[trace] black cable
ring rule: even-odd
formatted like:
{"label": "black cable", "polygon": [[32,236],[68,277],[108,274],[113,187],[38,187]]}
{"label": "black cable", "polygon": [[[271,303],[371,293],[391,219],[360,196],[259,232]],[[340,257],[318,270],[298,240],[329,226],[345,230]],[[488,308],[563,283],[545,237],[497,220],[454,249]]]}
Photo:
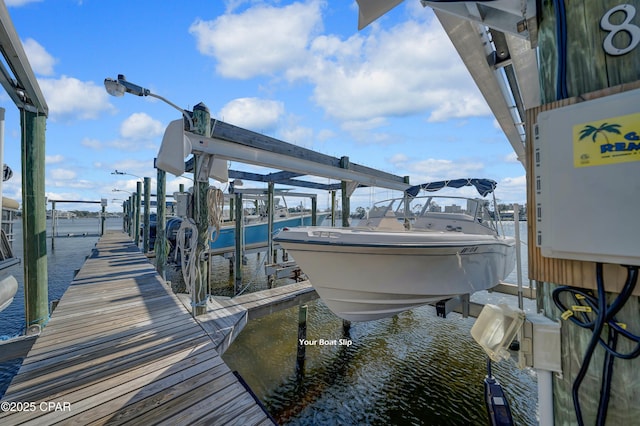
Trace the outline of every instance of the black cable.
{"label": "black cable", "polygon": [[[601,387],[599,404],[598,407],[596,425],[605,424],[610,396],[611,385],[613,373],[613,367],[615,356],[609,352],[605,352],[604,366]],[[608,345],[615,350],[617,343],[617,333],[614,332],[612,328],[609,328],[608,333]]]}
{"label": "black cable", "polygon": [[[569,312],[571,316],[564,318],[583,328],[589,328],[592,332],[592,336],[586,349],[582,364],[572,386],[572,395],[578,423],[583,426],[582,412],[579,399],[579,389],[588,369],[592,357],[598,343],[605,349],[605,356],[597,418],[597,425],[601,425],[605,422],[610,395],[611,383],[613,372],[613,363],[615,358],[630,359],[640,356],[640,337],[624,329],[616,319],[615,316],[626,303],[634,290],[638,277],[638,266],[627,266],[627,277],[623,289],[608,307],[603,279],[603,266],[600,262],[596,264],[597,299],[588,291],[566,286],[557,287],[552,294],[555,305],[565,313]],[[624,354],[617,351],[616,347],[619,335],[629,340],[636,342],[636,348],[631,352]],[[560,295],[565,292],[571,294],[575,303],[572,309],[568,309],[560,299]],[[604,325],[608,325],[608,335],[606,343],[601,337]],[[591,316],[596,316],[592,320]]]}
{"label": "black cable", "polygon": [[572,388],[572,396],[579,426],[583,426],[582,412],[579,399],[579,390],[583,380],[586,375],[592,356],[599,341],[604,325],[604,321],[606,309],[606,297],[602,280],[602,263],[596,263],[596,275],[598,294],[598,314],[593,325],[593,333],[586,350],[581,367],[574,381]]}
{"label": "black cable", "polygon": [[564,99],[568,97],[567,80],[567,42],[566,13],[564,0],[555,0],[556,33],[557,51],[557,71],[556,75],[557,79],[556,84],[556,100]]}

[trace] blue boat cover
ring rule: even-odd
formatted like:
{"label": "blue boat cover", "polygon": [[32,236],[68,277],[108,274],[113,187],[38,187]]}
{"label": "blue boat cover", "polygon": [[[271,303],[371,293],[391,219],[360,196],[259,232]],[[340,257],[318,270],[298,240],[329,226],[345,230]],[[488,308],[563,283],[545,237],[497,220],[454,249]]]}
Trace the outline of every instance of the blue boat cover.
{"label": "blue boat cover", "polygon": [[447,180],[427,183],[413,186],[404,191],[411,197],[416,197],[421,189],[430,192],[434,192],[446,187],[459,188],[466,186],[474,186],[483,197],[493,192],[497,184],[494,180],[488,179],[468,178],[470,179],[461,179]]}

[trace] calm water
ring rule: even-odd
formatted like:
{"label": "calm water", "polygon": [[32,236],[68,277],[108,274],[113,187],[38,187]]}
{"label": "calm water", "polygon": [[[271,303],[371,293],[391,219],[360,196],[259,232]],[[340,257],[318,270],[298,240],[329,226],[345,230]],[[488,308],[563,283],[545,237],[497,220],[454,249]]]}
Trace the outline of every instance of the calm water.
{"label": "calm water", "polygon": [[[304,425],[332,424],[351,425],[405,425],[487,425],[487,416],[484,400],[483,380],[486,374],[486,356],[470,335],[473,319],[451,313],[446,319],[438,318],[433,307],[418,308],[394,317],[365,323],[353,323],[347,335],[343,332],[342,321],[330,312],[320,299],[309,304],[307,338],[331,340],[346,338],[353,342],[352,346],[340,345],[307,346],[304,369],[296,368],[298,308],[293,308],[249,323],[223,357],[232,369],[239,371],[279,424]],[[493,365],[493,374],[502,383],[510,402],[516,425],[536,425],[537,387],[535,374],[528,370],[520,371],[511,361]],[[480,292],[471,298],[478,303],[506,303],[517,306],[515,297]],[[505,233],[514,235],[514,223],[505,223]],[[525,311],[535,311],[535,303],[526,300]],[[521,223],[521,238],[526,239],[526,223]],[[516,283],[515,271],[506,281]],[[521,253],[526,260],[526,245]],[[525,264],[522,273],[526,277],[527,272]]]}
{"label": "calm water", "polygon": [[[474,320],[452,313],[445,319],[437,318],[434,307],[421,307],[392,318],[364,323],[353,323],[348,334],[344,334],[341,320],[333,315],[321,301],[309,303],[307,338],[312,339],[350,339],[353,345],[307,346],[304,368],[296,367],[297,307],[249,323],[224,355],[225,361],[242,375],[279,423],[297,425],[339,424],[348,425],[376,424],[455,425],[486,425],[487,421],[482,382],[486,373],[485,354],[469,335]],[[59,299],[97,241],[97,237],[56,238],[56,249],[52,253],[48,239],[49,300]],[[520,425],[537,425],[536,414],[537,391],[535,375],[530,371],[520,371],[510,361],[493,365],[493,374],[503,385],[509,399],[516,423]],[[0,336],[12,336],[20,333],[24,325],[23,291],[21,287],[12,305],[0,314]],[[246,292],[266,288],[262,267],[263,257],[252,255],[243,269]],[[217,294],[231,294],[233,280],[229,275],[228,262],[218,257],[215,261],[213,287]],[[100,227],[97,219],[59,220],[59,233],[96,233]],[[17,362],[0,364],[0,396],[21,364]],[[483,292],[472,296],[473,301],[517,304],[515,298]],[[20,224],[16,223],[16,252],[21,256]],[[121,229],[121,219],[109,219],[107,229]],[[11,269],[22,285],[22,264]],[[179,282],[180,274],[170,269],[167,278]],[[506,234],[513,234],[513,223],[505,223]],[[521,227],[521,237],[526,239],[526,222]],[[516,283],[515,271],[506,281]],[[527,303],[526,310],[534,310],[533,304]],[[522,254],[526,259],[526,245]]]}

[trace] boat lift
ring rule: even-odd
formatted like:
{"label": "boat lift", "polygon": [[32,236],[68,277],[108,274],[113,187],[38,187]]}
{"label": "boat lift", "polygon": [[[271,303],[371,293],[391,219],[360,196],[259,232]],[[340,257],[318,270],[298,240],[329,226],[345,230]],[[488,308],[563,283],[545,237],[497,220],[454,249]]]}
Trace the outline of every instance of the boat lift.
{"label": "boat lift", "polygon": [[[342,194],[343,222],[348,219],[350,195],[360,186],[375,186],[394,190],[403,191],[410,186],[408,176],[399,176],[350,162],[348,157],[337,158],[323,154],[214,119],[210,119],[206,131],[207,136],[195,133],[191,123],[186,123],[185,119],[190,116],[185,110],[183,119],[173,120],[166,128],[156,162],[156,167],[178,177],[187,171],[194,171],[195,182],[208,182],[209,177],[225,183],[231,178],[243,179],[269,183],[268,193],[272,192],[275,183],[307,188],[336,191],[339,187]],[[280,170],[266,175],[228,170],[227,161],[237,162]],[[342,183],[331,185],[300,179],[308,175],[338,180]],[[241,268],[236,265],[236,289]],[[239,247],[236,247],[236,259],[240,259]],[[128,84],[122,75],[117,81]],[[192,158],[185,162],[186,158],[192,154]],[[236,233],[241,234],[237,224]]]}

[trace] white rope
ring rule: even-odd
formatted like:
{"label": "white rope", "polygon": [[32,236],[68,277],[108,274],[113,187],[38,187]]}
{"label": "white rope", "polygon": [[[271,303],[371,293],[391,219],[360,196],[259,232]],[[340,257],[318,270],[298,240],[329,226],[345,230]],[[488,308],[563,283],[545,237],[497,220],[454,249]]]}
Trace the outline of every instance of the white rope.
{"label": "white rope", "polygon": [[[188,291],[194,296],[195,294],[196,283],[201,280],[199,268],[198,267],[197,256],[195,255],[198,241],[198,231],[195,222],[190,218],[183,218],[181,225],[177,232],[176,239],[177,248],[176,253],[176,258],[181,251],[181,267],[184,281]],[[187,231],[192,231],[187,241]]]}
{"label": "white rope", "polygon": [[211,232],[209,236],[210,243],[216,241],[219,236],[220,230],[220,224],[223,218],[224,196],[222,190],[214,187],[209,187],[207,194],[207,201],[209,226],[215,227],[215,236]]}

